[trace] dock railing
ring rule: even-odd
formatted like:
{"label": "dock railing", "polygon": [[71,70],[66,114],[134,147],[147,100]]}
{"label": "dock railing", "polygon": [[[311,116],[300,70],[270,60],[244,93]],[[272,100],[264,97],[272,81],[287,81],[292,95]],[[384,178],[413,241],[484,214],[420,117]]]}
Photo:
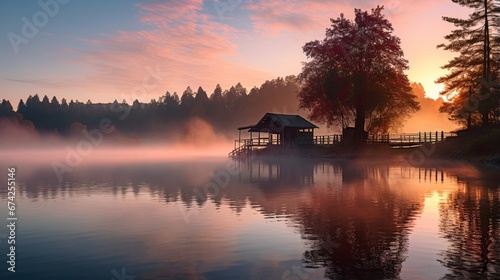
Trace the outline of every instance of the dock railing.
{"label": "dock railing", "polygon": [[324,135],[322,136],[314,136],[313,139],[313,144],[316,145],[332,145],[340,143],[342,140],[342,135]]}
{"label": "dock railing", "polygon": [[436,143],[444,141],[450,137],[455,137],[457,133],[440,131],[435,131],[433,132],[425,132],[411,133],[395,134],[389,135],[388,139],[388,143],[392,145],[392,146],[400,144],[401,145],[420,145],[424,143]]}
{"label": "dock railing", "polygon": [[[369,134],[366,142],[369,144],[387,144],[393,148],[407,148],[421,145],[425,143],[436,143],[441,142],[450,137],[455,137],[458,135],[453,132],[436,131],[430,132],[407,133],[397,134]],[[229,156],[233,156],[248,152],[256,148],[263,148],[268,146],[281,145],[280,138],[259,137],[255,138],[235,140],[234,145],[234,150],[228,154]],[[312,144],[319,146],[335,145],[341,143],[343,139],[342,135],[333,134],[335,135],[328,135],[314,136]]]}

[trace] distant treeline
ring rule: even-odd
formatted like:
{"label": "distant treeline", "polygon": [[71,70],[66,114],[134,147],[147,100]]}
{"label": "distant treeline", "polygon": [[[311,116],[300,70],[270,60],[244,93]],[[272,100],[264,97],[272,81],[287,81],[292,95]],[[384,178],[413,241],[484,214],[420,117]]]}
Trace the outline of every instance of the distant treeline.
{"label": "distant treeline", "polygon": [[179,97],[177,93],[168,92],[157,99],[153,99],[148,103],[142,103],[136,100],[129,104],[124,100],[120,102],[116,100],[111,103],[92,103],[89,99],[86,103],[71,100],[67,102],[64,98],[59,101],[55,96],[50,99],[47,95],[40,99],[39,95],[29,96],[24,103],[22,99],[15,110],[9,101],[4,99],[0,107],[0,117],[10,118],[20,125],[32,124],[40,133],[55,133],[65,136],[70,136],[75,133],[74,128],[85,126],[89,129],[98,128],[100,121],[106,118],[110,119],[118,132],[125,135],[140,137],[177,135],[182,134],[189,122],[194,119],[200,119],[211,125],[215,132],[226,134],[230,133],[234,134],[238,126],[255,124],[265,112],[288,113],[297,113],[298,109],[297,93],[299,89],[298,81],[294,75],[267,81],[259,87],[254,87],[249,91],[239,83],[227,90],[223,90],[219,84],[209,95],[201,86],[195,93],[189,86]]}

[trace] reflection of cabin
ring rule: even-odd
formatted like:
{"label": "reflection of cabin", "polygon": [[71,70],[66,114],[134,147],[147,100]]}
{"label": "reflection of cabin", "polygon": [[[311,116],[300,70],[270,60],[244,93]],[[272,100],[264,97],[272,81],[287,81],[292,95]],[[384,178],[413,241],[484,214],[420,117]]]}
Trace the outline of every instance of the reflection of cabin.
{"label": "reflection of cabin", "polygon": [[[239,132],[239,138],[235,142],[235,149],[231,154],[236,155],[255,148],[271,146],[294,147],[313,145],[314,141],[314,129],[318,128],[317,126],[298,115],[291,115],[266,113],[257,124],[238,128]],[[250,134],[250,138],[246,139],[241,138],[242,131],[246,131]]]}
{"label": "reflection of cabin", "polygon": [[277,190],[276,187],[297,188],[314,184],[314,169],[317,164],[305,159],[301,159],[297,158],[293,159],[267,158],[263,159],[257,159],[250,161],[244,161],[239,165],[239,179],[244,182],[249,182],[258,187],[264,187],[263,190],[269,193],[276,191],[282,192],[280,191],[283,189]]}

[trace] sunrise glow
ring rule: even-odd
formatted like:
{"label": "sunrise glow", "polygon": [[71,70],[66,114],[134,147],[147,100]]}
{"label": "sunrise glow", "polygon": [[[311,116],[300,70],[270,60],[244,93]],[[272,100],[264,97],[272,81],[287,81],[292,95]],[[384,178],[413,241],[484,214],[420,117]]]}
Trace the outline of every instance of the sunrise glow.
{"label": "sunrise glow", "polygon": [[[16,106],[19,99],[26,99],[28,95],[39,94],[83,101],[106,102],[126,99],[129,103],[136,99],[147,102],[167,92],[181,92],[188,86],[195,88],[201,86],[210,94],[218,82],[224,89],[239,82],[249,89],[277,76],[296,75],[301,72],[301,63],[307,59],[300,48],[308,41],[322,37],[330,18],[337,18],[341,12],[352,19],[354,8],[369,9],[379,4],[386,6],[385,15],[393,24],[395,34],[401,38],[405,56],[409,61],[410,69],[407,73],[411,81],[422,83],[428,96],[435,98],[442,87],[433,82],[446,72],[440,68],[454,55],[436,48],[453,27],[441,20],[442,15],[462,17],[468,12],[447,0],[401,1],[344,1],[340,3],[328,3],[324,1],[289,1],[285,4],[277,1],[233,1],[231,5],[215,1],[190,0],[186,1],[135,1],[89,2],[63,1],[58,6],[46,20],[38,13],[44,9],[33,0],[20,3],[3,1],[0,10],[3,23],[0,28],[2,34],[0,59],[2,66],[0,72],[3,98],[9,99]],[[32,35],[24,19],[40,25]],[[15,34],[27,39],[20,42]],[[28,39],[23,32],[33,37]]]}

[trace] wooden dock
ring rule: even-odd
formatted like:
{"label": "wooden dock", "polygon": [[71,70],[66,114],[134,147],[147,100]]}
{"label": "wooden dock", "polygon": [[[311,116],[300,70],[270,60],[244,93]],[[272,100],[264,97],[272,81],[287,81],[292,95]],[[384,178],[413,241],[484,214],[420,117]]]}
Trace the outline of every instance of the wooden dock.
{"label": "wooden dock", "polygon": [[[419,147],[426,143],[438,143],[444,141],[450,137],[456,137],[456,133],[451,132],[437,131],[432,132],[423,132],[413,133],[368,135],[367,144],[385,144],[395,149]],[[260,137],[260,134],[258,138],[240,139],[235,140],[234,145],[234,149],[229,154],[230,157],[249,154],[254,150],[266,148],[266,147],[281,146],[280,139],[264,137]],[[314,136],[311,145],[316,146],[330,146],[342,143],[342,135],[322,135],[320,136]]]}

